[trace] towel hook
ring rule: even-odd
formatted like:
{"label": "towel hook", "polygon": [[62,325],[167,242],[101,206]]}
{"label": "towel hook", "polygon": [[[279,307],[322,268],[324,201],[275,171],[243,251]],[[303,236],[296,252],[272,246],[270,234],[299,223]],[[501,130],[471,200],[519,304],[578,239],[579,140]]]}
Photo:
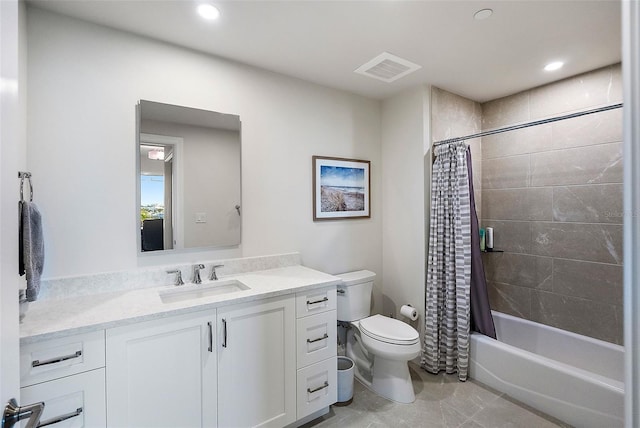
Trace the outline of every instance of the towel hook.
{"label": "towel hook", "polygon": [[33,185],[31,179],[31,174],[32,173],[28,172],[19,171],[17,176],[21,179],[20,182],[20,202],[24,202],[24,195],[23,197],[24,189],[24,183],[25,177],[28,181],[30,192],[30,202],[34,201],[33,200]]}

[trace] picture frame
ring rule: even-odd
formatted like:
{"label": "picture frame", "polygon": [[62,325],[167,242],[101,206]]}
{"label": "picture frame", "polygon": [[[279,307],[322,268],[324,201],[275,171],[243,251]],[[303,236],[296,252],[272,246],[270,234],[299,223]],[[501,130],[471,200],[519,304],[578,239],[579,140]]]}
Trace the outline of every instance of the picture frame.
{"label": "picture frame", "polygon": [[335,157],[312,156],[313,170],[313,221],[352,219],[370,218],[370,161]]}

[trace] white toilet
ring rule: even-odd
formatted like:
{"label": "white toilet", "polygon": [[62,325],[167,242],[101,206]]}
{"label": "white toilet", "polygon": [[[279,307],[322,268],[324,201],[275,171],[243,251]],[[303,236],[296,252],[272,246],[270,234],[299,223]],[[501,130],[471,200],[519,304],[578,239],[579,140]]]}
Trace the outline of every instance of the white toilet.
{"label": "white toilet", "polygon": [[408,368],[408,361],[418,356],[420,352],[419,334],[413,327],[401,321],[380,315],[370,316],[371,295],[375,273],[365,270],[336,275],[342,279],[342,284],[338,285],[337,304],[337,317],[339,321],[349,322],[351,327],[347,333],[346,355],[355,362],[355,377],[380,396],[402,403],[411,403],[416,400]]}

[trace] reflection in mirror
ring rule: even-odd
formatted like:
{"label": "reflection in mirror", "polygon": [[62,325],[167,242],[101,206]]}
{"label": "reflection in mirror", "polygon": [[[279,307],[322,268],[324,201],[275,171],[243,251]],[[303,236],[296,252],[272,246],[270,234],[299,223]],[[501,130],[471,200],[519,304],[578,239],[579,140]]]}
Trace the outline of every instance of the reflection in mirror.
{"label": "reflection in mirror", "polygon": [[138,196],[139,249],[143,252],[206,247],[226,247],[240,244],[241,209],[240,156],[241,145],[239,116],[141,100],[138,106]]}

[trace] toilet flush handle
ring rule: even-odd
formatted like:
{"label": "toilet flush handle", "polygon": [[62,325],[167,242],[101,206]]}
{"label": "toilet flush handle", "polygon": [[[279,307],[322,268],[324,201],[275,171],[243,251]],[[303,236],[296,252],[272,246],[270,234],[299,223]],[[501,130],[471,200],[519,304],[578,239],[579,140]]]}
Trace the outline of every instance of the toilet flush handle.
{"label": "toilet flush handle", "polygon": [[343,289],[338,289],[335,291],[339,294],[344,294],[347,292]]}

